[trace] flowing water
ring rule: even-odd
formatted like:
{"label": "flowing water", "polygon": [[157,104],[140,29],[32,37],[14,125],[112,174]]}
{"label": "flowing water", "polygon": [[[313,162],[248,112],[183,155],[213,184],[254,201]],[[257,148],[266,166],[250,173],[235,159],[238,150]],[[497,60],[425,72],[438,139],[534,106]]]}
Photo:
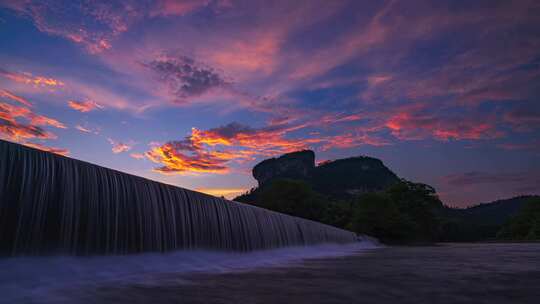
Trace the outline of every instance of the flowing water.
{"label": "flowing water", "polygon": [[295,247],[245,253],[225,253],[202,251],[187,251],[159,254],[95,257],[19,257],[0,260],[0,303],[34,303],[39,304],[62,303],[88,304],[93,303],[117,304],[228,303],[434,303],[537,303],[540,298],[540,244],[450,244],[439,246],[409,247],[381,247],[366,241],[362,243],[343,245],[319,245],[311,247]]}
{"label": "flowing water", "polygon": [[348,243],[356,241],[356,236],[351,232],[315,222],[274,212],[253,206],[230,201],[139,177],[0,140],[0,255],[37,255],[55,253],[76,255],[137,253],[144,252],[162,252],[181,249],[211,249],[245,251],[325,243]]}

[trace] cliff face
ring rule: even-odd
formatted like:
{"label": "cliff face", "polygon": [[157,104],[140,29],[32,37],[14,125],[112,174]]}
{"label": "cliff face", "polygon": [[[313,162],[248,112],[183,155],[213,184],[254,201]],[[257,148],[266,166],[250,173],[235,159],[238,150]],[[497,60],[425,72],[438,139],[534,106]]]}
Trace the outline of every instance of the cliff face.
{"label": "cliff face", "polygon": [[385,166],[381,160],[374,158],[362,156],[363,157],[354,157],[332,161],[316,167],[310,181],[314,189],[322,193],[333,196],[342,197],[383,190],[399,181],[399,177],[393,172]]}
{"label": "cliff face", "polygon": [[261,162],[254,167],[252,171],[254,177],[258,182],[260,187],[272,180],[280,178],[301,179],[307,179],[311,176],[312,172],[315,167],[315,155],[313,151],[309,150],[304,150],[283,155],[282,157],[268,159]]}
{"label": "cliff face", "polygon": [[355,157],[327,162],[319,166],[315,166],[315,155],[313,151],[305,150],[286,154],[278,158],[274,158],[263,161],[253,168],[253,176],[259,182],[259,187],[263,187],[267,184],[274,180],[283,178],[303,180],[309,183],[318,192],[336,197],[341,197],[355,195],[367,192],[380,191],[399,181],[399,178],[378,159],[369,157]]}

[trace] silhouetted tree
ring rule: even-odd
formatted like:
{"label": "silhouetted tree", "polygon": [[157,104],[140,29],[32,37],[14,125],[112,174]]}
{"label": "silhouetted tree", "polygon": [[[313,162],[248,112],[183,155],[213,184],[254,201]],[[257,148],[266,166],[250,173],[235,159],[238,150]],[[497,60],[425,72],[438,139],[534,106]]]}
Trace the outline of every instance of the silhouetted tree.
{"label": "silhouetted tree", "polygon": [[318,221],[322,219],[325,206],[325,202],[322,196],[312,190],[312,188],[305,182],[297,180],[283,179],[273,181],[270,185],[263,188],[256,201],[255,205],[282,213]]}
{"label": "silhouetted tree", "polygon": [[528,200],[526,204],[521,209],[518,214],[510,219],[499,232],[497,236],[501,239],[524,240],[540,240],[540,198],[534,198]]}

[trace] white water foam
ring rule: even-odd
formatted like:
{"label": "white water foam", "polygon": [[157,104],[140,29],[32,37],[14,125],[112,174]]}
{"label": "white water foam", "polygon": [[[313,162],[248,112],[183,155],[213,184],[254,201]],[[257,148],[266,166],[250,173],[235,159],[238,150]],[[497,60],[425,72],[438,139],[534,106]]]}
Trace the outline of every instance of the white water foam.
{"label": "white water foam", "polygon": [[[360,242],[343,245],[327,244],[305,247],[291,247],[242,253],[195,250],[166,253],[152,253],[118,256],[69,257],[65,256],[0,258],[0,303],[72,303],[66,295],[66,290],[89,290],[105,286],[115,286],[127,284],[134,284],[152,286],[167,284],[185,284],[186,274],[198,272],[211,273],[220,273],[246,271],[261,267],[291,267],[307,259],[336,257],[354,254],[379,247],[378,242],[364,237]],[[164,277],[170,278],[164,281]]]}

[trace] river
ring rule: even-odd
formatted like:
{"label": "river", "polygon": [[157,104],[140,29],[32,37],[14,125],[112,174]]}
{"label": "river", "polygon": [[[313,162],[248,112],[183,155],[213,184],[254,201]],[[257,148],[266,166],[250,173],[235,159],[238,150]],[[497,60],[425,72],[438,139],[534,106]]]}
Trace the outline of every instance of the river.
{"label": "river", "polygon": [[5,303],[127,303],[131,304],[148,303],[342,303],[537,303],[540,298],[540,243],[520,243],[512,244],[490,243],[486,244],[446,244],[435,246],[409,247],[377,247],[373,246],[341,247],[335,246],[287,249],[244,254],[186,253],[167,255],[165,259],[160,255],[96,258],[82,262],[76,258],[18,258],[0,261],[0,271],[4,272],[0,279],[0,292],[9,297],[4,297]]}

